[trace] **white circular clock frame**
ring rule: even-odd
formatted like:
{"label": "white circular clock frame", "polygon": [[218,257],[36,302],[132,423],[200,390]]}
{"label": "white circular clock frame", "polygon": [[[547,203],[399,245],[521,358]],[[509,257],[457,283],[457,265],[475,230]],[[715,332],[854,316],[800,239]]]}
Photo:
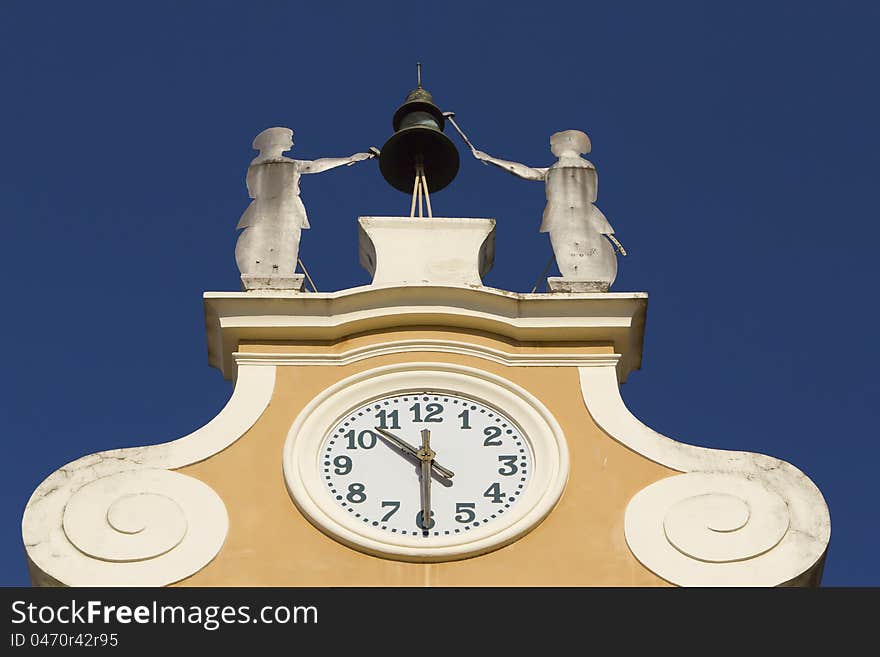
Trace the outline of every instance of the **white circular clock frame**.
{"label": "white circular clock frame", "polygon": [[[535,527],[553,508],[562,494],[569,473],[569,459],[566,441],[560,426],[542,403],[525,389],[503,378],[476,368],[445,363],[419,362],[378,367],[343,379],[316,396],[300,413],[289,430],[283,453],[283,468],[286,485],[296,505],[318,529],[346,545],[372,555],[406,561],[427,562],[459,560],[495,550],[516,540]],[[339,505],[323,482],[320,449],[330,429],[354,409],[372,401],[399,394],[427,391],[464,396],[497,409],[516,422],[532,455],[531,472],[525,489],[504,516],[460,534],[424,537],[392,534],[359,521]]]}

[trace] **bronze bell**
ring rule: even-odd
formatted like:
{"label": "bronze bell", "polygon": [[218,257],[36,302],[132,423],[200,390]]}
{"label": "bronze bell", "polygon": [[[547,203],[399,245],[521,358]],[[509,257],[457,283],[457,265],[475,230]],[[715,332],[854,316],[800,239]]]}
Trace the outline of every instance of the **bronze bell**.
{"label": "bronze bell", "polygon": [[417,168],[421,165],[428,191],[432,193],[446,187],[455,177],[459,168],[459,154],[453,142],[443,133],[445,118],[439,108],[433,102],[432,94],[419,86],[408,94],[403,104],[396,111],[393,118],[394,133],[383,146],[379,158],[379,165],[382,175],[395,189],[412,194]]}

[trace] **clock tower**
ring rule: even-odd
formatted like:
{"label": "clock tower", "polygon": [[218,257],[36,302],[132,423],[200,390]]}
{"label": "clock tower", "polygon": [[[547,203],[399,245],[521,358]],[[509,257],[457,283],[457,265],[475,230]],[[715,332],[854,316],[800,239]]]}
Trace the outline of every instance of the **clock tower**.
{"label": "clock tower", "polygon": [[[575,220],[552,208],[543,217],[557,252],[573,263],[546,293],[523,293],[484,286],[482,279],[494,262],[495,219],[432,217],[432,181],[454,177],[458,164],[441,129],[452,113],[440,113],[427,92],[413,92],[395,116],[395,134],[382,150],[382,172],[403,181],[412,152],[412,216],[361,216],[356,223],[360,262],[372,275],[371,284],[330,292],[308,291],[294,268],[301,230],[309,227],[298,191],[298,175],[374,157],[377,152],[306,162],[281,156],[291,144],[289,131],[261,132],[258,156],[247,173],[253,203],[239,225],[246,229],[236,251],[244,291],[204,293],[209,363],[235,384],[226,408],[201,429],[171,442],[90,454],[60,468],[34,490],[21,525],[34,585],[239,586],[722,586],[818,585],[830,534],[829,513],[821,493],[797,467],[767,455],[690,446],[651,430],[626,409],[619,387],[640,367],[648,294],[608,291],[617,268],[608,269],[608,253],[591,247],[580,255],[580,230],[608,236],[614,232],[595,207],[594,169],[573,160],[589,146],[578,131],[554,134],[553,149],[568,168],[519,170],[474,149],[480,159],[547,184],[548,207],[576,184],[589,191]],[[285,244],[284,271],[265,266],[272,244]]]}

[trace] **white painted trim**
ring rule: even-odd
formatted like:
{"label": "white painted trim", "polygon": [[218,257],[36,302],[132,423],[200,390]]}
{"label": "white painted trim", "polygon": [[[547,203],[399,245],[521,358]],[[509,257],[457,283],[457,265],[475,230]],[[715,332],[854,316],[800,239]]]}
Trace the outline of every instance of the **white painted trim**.
{"label": "white painted trim", "polygon": [[196,431],[172,442],[142,447],[116,449],[85,456],[51,473],[32,494],[22,518],[22,535],[35,583],[55,581],[68,586],[160,586],[172,583],[201,570],[219,551],[227,534],[228,520],[223,502],[210,487],[194,478],[170,471],[205,459],[227,448],[252,426],[268,406],[274,388],[275,368],[242,365],[231,399],[215,418]]}
{"label": "white painted trim", "polygon": [[238,367],[238,374],[232,396],[224,408],[208,423],[191,434],[166,444],[168,463],[165,467],[172,469],[195,463],[208,458],[221,451],[236,441],[258,420],[269,404],[275,386],[275,370],[250,366],[243,364]]}
{"label": "white painted trim", "polygon": [[280,291],[206,292],[204,298],[210,364],[221,370],[226,378],[234,377],[234,354],[243,341],[341,340],[365,332],[424,327],[481,332],[515,340],[544,344],[556,344],[566,341],[612,344],[620,359],[617,376],[622,383],[631,371],[640,367],[647,299],[646,293],[579,293],[521,294],[479,286],[428,285],[382,286],[371,285],[328,293],[296,293]]}
{"label": "white painted trim", "polygon": [[515,353],[480,344],[440,339],[411,339],[384,342],[352,348],[338,353],[322,352],[318,353],[300,352],[271,353],[253,352],[235,352],[233,355],[237,364],[290,366],[303,365],[319,365],[338,366],[347,365],[372,357],[415,352],[437,352],[482,358],[505,366],[541,366],[545,367],[574,366],[616,366],[620,358],[620,354],[558,353]]}
{"label": "white painted trim", "polygon": [[637,493],[628,505],[625,518],[625,536],[631,551],[647,568],[668,581],[683,586],[769,586],[787,583],[818,567],[830,540],[830,513],[821,492],[800,470],[788,463],[762,454],[710,449],[681,443],[651,430],[631,414],[621,398],[614,367],[579,368],[583,399],[593,419],[609,436],[650,460],[684,473],[660,480]]}
{"label": "white painted trim", "polygon": [[[552,510],[562,493],[568,476],[569,462],[566,440],[559,425],[543,404],[526,390],[503,378],[475,368],[444,363],[418,362],[379,367],[347,377],[322,392],[305,407],[291,426],[283,451],[284,476],[290,494],[297,506],[318,529],[347,545],[370,554],[403,560],[423,562],[456,560],[481,554],[507,545],[532,529]],[[352,409],[373,399],[420,389],[428,389],[461,394],[502,409],[518,422],[533,455],[532,473],[527,487],[508,516],[464,534],[428,539],[391,534],[358,522],[332,499],[322,479],[319,450],[327,431]]]}

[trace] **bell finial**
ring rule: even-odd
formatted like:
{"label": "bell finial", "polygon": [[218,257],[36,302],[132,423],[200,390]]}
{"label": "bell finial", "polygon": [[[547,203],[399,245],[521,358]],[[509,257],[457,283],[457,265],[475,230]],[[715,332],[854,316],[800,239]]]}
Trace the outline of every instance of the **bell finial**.
{"label": "bell finial", "polygon": [[[428,103],[433,105],[433,98],[430,92],[423,88],[421,81],[421,63],[417,61],[417,87],[411,90],[406,97],[404,103],[409,103],[417,101]],[[398,129],[397,124],[393,128]],[[442,121],[440,124],[442,131]]]}

